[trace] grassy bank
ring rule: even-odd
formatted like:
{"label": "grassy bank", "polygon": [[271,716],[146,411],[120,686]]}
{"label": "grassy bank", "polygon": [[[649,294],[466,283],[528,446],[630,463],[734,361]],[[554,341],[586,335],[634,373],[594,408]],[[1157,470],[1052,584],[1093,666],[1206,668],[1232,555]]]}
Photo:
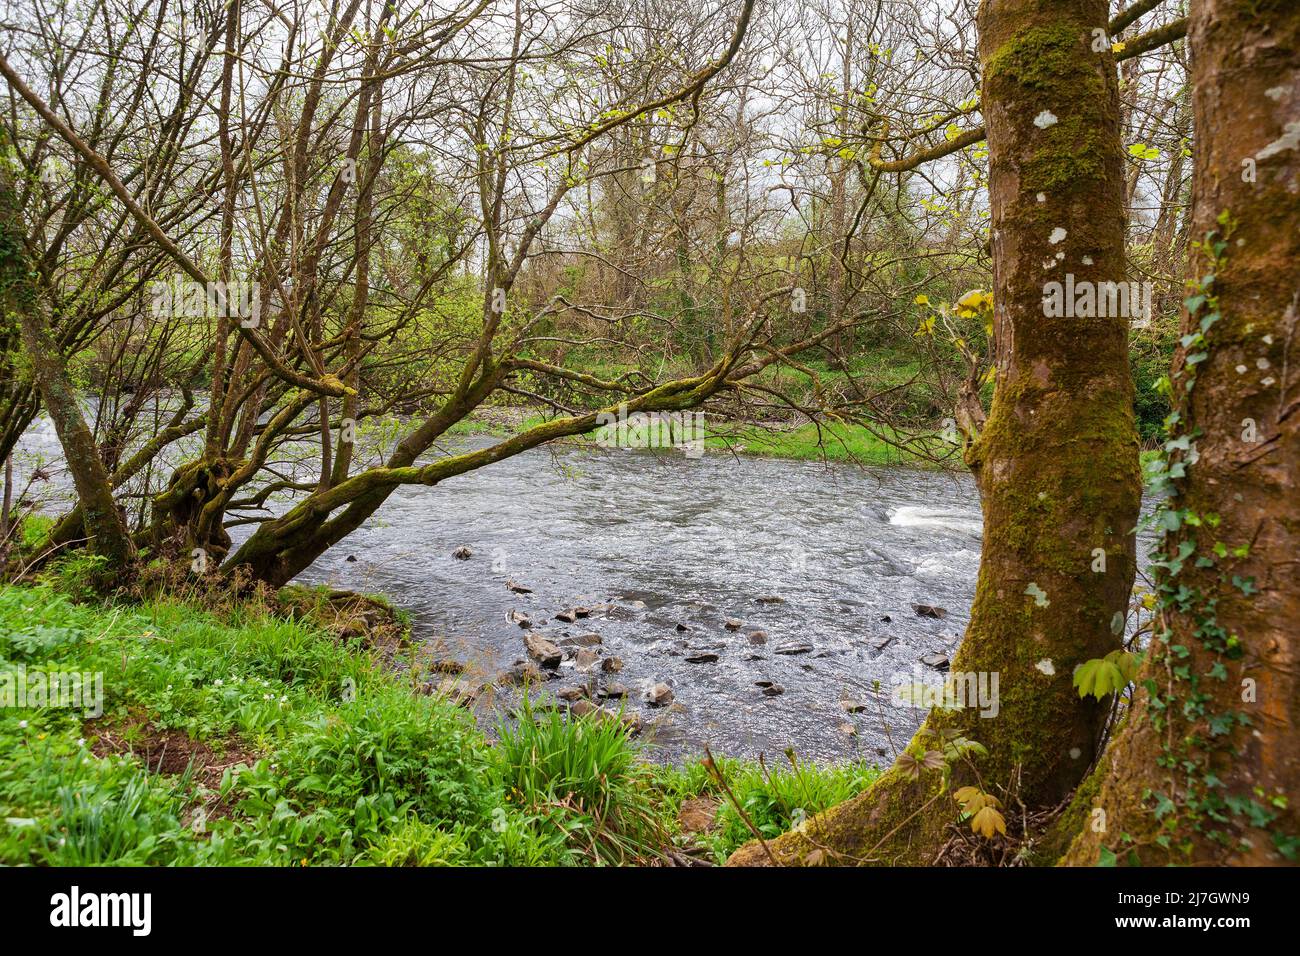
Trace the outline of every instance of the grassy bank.
{"label": "grassy bank", "polygon": [[[714,433],[706,424],[706,448],[719,452],[807,461],[842,461],[877,467],[902,465],[917,468],[964,468],[958,446],[952,446],[950,457],[939,463],[899,448],[861,425],[835,423],[818,425],[810,423],[795,427],[753,425],[727,429],[725,433]],[[497,409],[482,418],[466,419],[451,429],[451,435],[484,435],[505,437],[544,422],[547,418],[533,412],[519,410],[512,413]],[[565,443],[596,447],[602,443],[617,447],[618,439],[612,428],[603,440],[600,431],[564,440]]]}
{"label": "grassy bank", "polygon": [[[617,723],[539,710],[488,740],[463,708],[420,691],[416,672],[395,670],[372,641],[367,627],[284,617],[284,605],[275,595],[215,609],[172,598],[132,604],[79,603],[72,588],[84,569],[65,566],[61,576],[33,585],[0,587],[0,691],[7,695],[0,719],[0,864],[545,865],[657,862],[672,854],[719,861],[750,837],[750,830],[702,763],[667,769],[640,760],[639,746]],[[860,764],[777,769],[719,760],[726,781],[753,824],[769,836],[866,786],[876,772]],[[102,679],[102,713],[96,716],[89,690],[78,706],[38,706],[37,681],[72,672]],[[26,700],[15,694],[25,680]]]}

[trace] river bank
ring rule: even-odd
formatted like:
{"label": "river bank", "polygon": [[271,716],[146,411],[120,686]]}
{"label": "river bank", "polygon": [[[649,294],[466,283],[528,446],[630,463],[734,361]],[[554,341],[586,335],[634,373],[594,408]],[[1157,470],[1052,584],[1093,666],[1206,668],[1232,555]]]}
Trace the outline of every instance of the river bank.
{"label": "river bank", "polygon": [[[837,422],[807,423],[772,422],[739,425],[704,420],[706,449],[739,455],[791,460],[851,463],[871,467],[902,466],[964,473],[958,441],[930,443],[934,457],[907,450],[907,446],[927,435],[904,435],[883,427],[873,430],[861,425]],[[498,438],[506,437],[547,420],[541,409],[534,407],[497,406],[480,408],[453,427],[452,433],[459,435],[486,435]],[[596,434],[562,440],[556,444],[602,448],[602,438]]]}
{"label": "river bank", "polygon": [[79,604],[78,581],[85,569],[71,561],[37,584],[0,587],[0,684],[13,700],[0,710],[0,748],[7,756],[0,783],[0,862],[9,865],[461,865],[699,864],[720,862],[756,830],[769,837],[868,785],[876,772],[862,760],[827,766],[716,760],[719,777],[697,758],[676,768],[642,760],[640,746],[619,721],[593,714],[574,718],[526,703],[520,719],[500,722],[494,740],[477,727],[397,616],[373,599],[333,602],[325,592],[295,589],[232,603],[205,598]]}

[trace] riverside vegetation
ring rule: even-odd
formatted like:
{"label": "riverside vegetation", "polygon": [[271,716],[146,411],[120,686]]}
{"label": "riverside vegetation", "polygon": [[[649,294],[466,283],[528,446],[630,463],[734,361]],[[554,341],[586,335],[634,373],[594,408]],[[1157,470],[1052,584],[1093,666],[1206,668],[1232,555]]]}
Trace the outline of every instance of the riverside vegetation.
{"label": "riverside vegetation", "polygon": [[[0,655],[30,672],[103,673],[103,714],[91,720],[79,709],[6,707],[0,711],[0,750],[10,756],[0,770],[0,862],[8,865],[575,865],[722,861],[757,832],[769,838],[868,786],[878,772],[865,764],[765,766],[718,757],[712,771],[703,759],[678,767],[650,763],[622,724],[593,716],[573,718],[526,703],[522,720],[502,719],[490,737],[453,701],[428,692],[418,670],[373,646],[366,628],[340,626],[326,592],[292,588],[235,602],[196,593],[106,604],[84,589],[85,559],[68,559],[30,583],[0,587]],[[400,612],[390,612],[386,627],[405,630]]]}

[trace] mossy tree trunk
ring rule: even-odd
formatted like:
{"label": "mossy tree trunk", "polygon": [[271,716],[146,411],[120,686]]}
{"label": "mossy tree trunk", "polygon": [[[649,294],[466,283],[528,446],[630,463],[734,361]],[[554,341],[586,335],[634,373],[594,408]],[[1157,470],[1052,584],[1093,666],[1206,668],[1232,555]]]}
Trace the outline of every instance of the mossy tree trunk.
{"label": "mossy tree trunk", "polygon": [[1158,583],[1161,612],[1135,710],[1108,751],[1097,794],[1078,797],[1085,823],[1064,860],[1069,864],[1118,863],[1294,864],[1300,851],[1300,516],[1300,271],[1300,7],[1291,0],[1203,0],[1192,7],[1193,101],[1197,129],[1193,212],[1195,248],[1189,274],[1193,285],[1183,317],[1184,342],[1171,377],[1179,403],[1172,425],[1165,565]]}
{"label": "mossy tree trunk", "polygon": [[[983,717],[978,707],[933,711],[908,751],[918,758],[935,747],[935,733],[960,734],[987,747],[987,756],[975,758],[978,780],[960,762],[954,769],[954,784],[974,783],[1006,801],[1012,792],[1029,808],[1053,806],[1068,796],[1093,764],[1106,714],[1103,704],[1079,697],[1071,682],[1075,666],[1117,648],[1135,571],[1134,529],[1140,502],[1140,482],[1127,347],[1129,316],[1045,316],[1045,283],[1120,283],[1125,277],[1122,161],[1115,62],[1107,41],[1097,51],[1094,30],[1106,37],[1106,0],[983,0],[978,19],[990,161],[996,389],[987,423],[966,456],[979,485],[985,522],[980,572],[970,625],[952,666],[954,674],[998,673],[1000,696],[997,716]],[[770,844],[779,861],[928,863],[957,811],[937,768],[913,773],[896,766],[867,791]],[[749,845],[732,858],[737,865],[767,862],[763,848]]]}
{"label": "mossy tree trunk", "polygon": [[73,479],[92,553],[108,559],[110,572],[116,575],[126,570],[134,559],[134,548],[123,517],[116,507],[108,475],[67,373],[66,361],[51,333],[47,300],[38,287],[26,245],[20,207],[9,158],[0,156],[0,306],[16,314],[23,349],[44,406],[51,417]]}

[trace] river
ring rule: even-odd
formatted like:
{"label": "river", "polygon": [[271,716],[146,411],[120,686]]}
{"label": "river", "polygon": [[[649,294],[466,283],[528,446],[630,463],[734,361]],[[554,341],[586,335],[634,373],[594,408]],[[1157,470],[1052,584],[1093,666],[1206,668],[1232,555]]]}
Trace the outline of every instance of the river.
{"label": "river", "polygon": [[[382,593],[411,614],[415,639],[432,644],[436,655],[468,664],[468,682],[487,681],[525,657],[524,632],[509,616],[524,613],[552,641],[599,633],[598,655],[622,660],[622,671],[597,677],[627,687],[625,706],[642,714],[652,755],[664,760],[699,753],[707,742],[719,754],[776,758],[789,747],[806,759],[891,759],[921,720],[920,710],[889,703],[890,688],[915,681],[941,682],[941,672],[920,662],[927,655],[953,656],[967,621],[979,560],[981,522],[975,486],[968,475],[746,457],[715,450],[694,458],[674,450],[635,450],[568,446],[533,450],[435,487],[401,487],[372,519],[303,574],[301,581]],[[49,421],[41,420],[25,438],[21,451],[58,458]],[[566,659],[543,694],[584,683],[593,677]],[[480,717],[488,727],[514,699],[498,692],[480,703]],[[651,707],[642,697],[651,684],[663,682],[674,692],[671,706]],[[554,615],[576,605],[596,608],[589,617],[565,624]],[[913,605],[943,608],[944,617],[922,616]],[[452,448],[488,442],[481,437],[455,441]],[[531,589],[527,594],[509,590],[508,581]],[[863,704],[850,714],[846,698]]]}

